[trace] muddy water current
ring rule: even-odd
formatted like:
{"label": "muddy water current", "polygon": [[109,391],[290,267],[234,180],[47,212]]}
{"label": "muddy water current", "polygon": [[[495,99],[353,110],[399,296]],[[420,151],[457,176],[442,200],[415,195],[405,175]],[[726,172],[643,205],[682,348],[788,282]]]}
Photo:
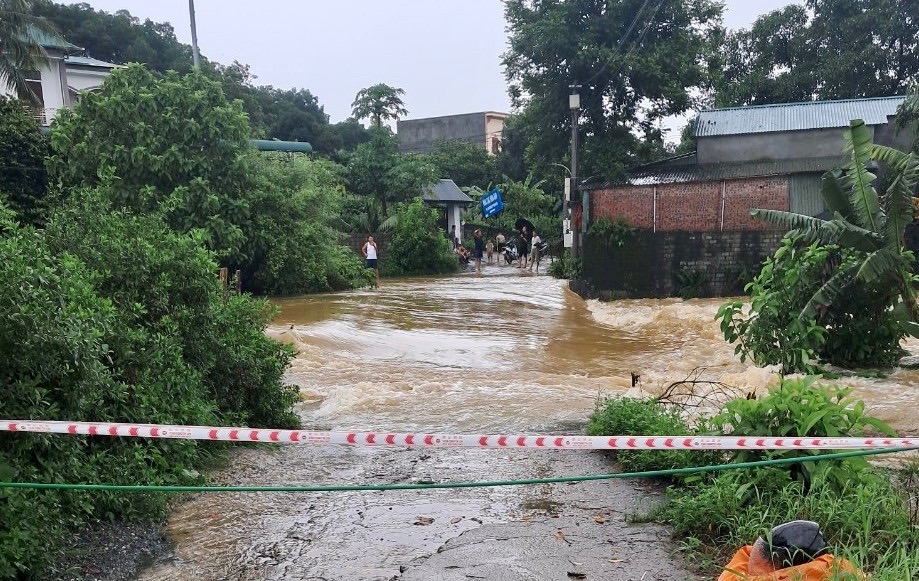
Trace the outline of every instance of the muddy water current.
{"label": "muddy water current", "polygon": [[[777,381],[774,371],[741,363],[721,337],[714,315],[721,300],[635,300],[606,303],[584,301],[550,276],[524,274],[513,267],[486,267],[484,276],[464,274],[446,278],[385,281],[379,289],[278,300],[280,311],[268,331],[271,336],[295,346],[298,352],[286,379],[300,389],[299,412],[307,429],[488,433],[578,433],[599,397],[625,393],[660,393],[676,381],[695,379],[697,389],[742,393],[762,390]],[[576,516],[574,509],[597,511],[611,484],[602,482],[592,489],[552,486],[359,493],[199,495],[176,505],[167,527],[175,554],[146,571],[141,579],[411,579],[412,565],[422,563],[452,540],[481,527],[548,516]],[[511,479],[570,475],[611,470],[597,454],[471,450],[418,450],[291,446],[242,449],[214,479],[223,484],[354,484]],[[919,433],[919,371],[896,370],[884,379],[844,378],[873,413],[905,433]],[[637,564],[649,547],[626,539],[616,546],[633,548]],[[536,573],[519,579],[557,578]],[[606,571],[607,579],[633,578]],[[603,563],[621,563],[612,553]],[[919,342],[905,347],[919,354]],[[670,579],[654,573],[647,579]],[[641,376],[633,388],[632,373]]]}

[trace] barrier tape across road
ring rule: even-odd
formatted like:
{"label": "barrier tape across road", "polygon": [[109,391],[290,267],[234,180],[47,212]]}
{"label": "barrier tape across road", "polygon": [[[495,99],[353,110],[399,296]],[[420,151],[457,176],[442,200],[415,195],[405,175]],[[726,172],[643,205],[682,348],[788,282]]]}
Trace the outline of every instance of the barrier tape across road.
{"label": "barrier tape across road", "polygon": [[802,438],[790,437],[624,436],[443,434],[254,429],[242,427],[217,427],[145,424],[10,420],[0,420],[0,431],[162,439],[190,439],[197,440],[325,445],[421,447],[457,447],[513,449],[646,450],[794,450],[827,450],[919,447],[919,438],[808,437]]}

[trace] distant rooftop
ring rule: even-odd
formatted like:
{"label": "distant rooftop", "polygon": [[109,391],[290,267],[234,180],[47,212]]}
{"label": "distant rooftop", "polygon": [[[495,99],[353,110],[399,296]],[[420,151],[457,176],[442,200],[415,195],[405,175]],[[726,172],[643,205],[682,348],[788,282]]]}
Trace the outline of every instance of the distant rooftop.
{"label": "distant rooftop", "polygon": [[64,58],[65,63],[69,65],[97,68],[112,69],[122,67],[119,65],[85,56],[79,56],[69,55]]}
{"label": "distant rooftop", "polygon": [[472,115],[492,115],[506,117],[510,117],[509,113],[494,111],[478,111],[480,112],[462,113],[436,116],[432,116],[423,118],[409,119],[402,119],[398,122],[406,122],[423,121],[427,120]]}
{"label": "distant rooftop", "polygon": [[471,203],[474,201],[463,192],[462,192],[452,179],[441,179],[436,183],[423,189],[423,200],[427,202],[437,203],[438,202],[465,203]]}
{"label": "distant rooftop", "polygon": [[28,38],[46,49],[55,50],[59,50],[65,52],[81,52],[83,49],[67,41],[57,34],[45,32],[29,24],[26,34]]}
{"label": "distant rooftop", "polygon": [[895,115],[898,108],[905,100],[904,96],[885,97],[831,101],[818,101],[739,107],[701,111],[695,130],[696,137],[702,137],[846,127],[852,119],[862,119],[868,125],[877,125],[887,123],[889,117]]}

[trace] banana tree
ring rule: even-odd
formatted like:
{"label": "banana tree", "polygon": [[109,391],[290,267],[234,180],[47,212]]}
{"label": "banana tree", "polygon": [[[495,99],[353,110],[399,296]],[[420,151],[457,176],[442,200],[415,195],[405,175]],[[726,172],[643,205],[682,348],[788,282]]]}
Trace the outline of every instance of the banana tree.
{"label": "banana tree", "polygon": [[[838,268],[811,298],[799,314],[800,320],[811,320],[855,285],[889,284],[896,290],[898,301],[895,310],[905,332],[919,337],[917,314],[913,253],[903,247],[904,228],[913,220],[914,209],[913,200],[919,180],[919,159],[916,155],[872,143],[871,133],[862,120],[853,120],[844,135],[848,164],[841,170],[835,170],[824,175],[822,193],[827,207],[833,214],[833,219],[826,220],[790,212],[758,209],[751,211],[752,216],[787,228],[802,236],[806,242],[837,246],[854,252],[858,259]],[[867,169],[870,162],[881,162],[887,165],[887,189],[880,196],[874,186],[876,175]]]}

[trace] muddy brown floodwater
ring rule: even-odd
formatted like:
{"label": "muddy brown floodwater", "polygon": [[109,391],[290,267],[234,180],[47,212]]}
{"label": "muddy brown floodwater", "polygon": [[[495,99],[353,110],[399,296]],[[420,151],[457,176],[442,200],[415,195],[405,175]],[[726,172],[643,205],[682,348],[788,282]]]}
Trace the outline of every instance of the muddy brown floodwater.
{"label": "muddy brown floodwater", "polygon": [[[631,373],[640,374],[640,389],[655,394],[674,381],[698,376],[747,391],[762,390],[776,381],[775,371],[742,364],[721,337],[714,316],[721,300],[632,300],[606,304],[582,300],[561,281],[493,265],[480,277],[464,274],[446,278],[386,280],[380,289],[278,300],[280,312],[267,332],[299,350],[286,379],[300,388],[303,426],[313,429],[472,433],[579,433],[599,396],[632,392]],[[664,529],[626,523],[626,515],[643,510],[658,497],[652,486],[617,481],[541,486],[393,492],[222,494],[199,495],[175,507],[167,527],[175,552],[143,573],[140,579],[292,579],[333,580],[570,579],[582,573],[593,579],[692,579],[674,556]],[[304,446],[242,449],[214,480],[224,484],[357,484],[515,479],[611,472],[611,463],[599,453],[315,447]],[[919,433],[919,372],[898,370],[885,379],[841,379],[868,403],[868,411],[907,433]],[[919,353],[919,343],[905,346]]]}

